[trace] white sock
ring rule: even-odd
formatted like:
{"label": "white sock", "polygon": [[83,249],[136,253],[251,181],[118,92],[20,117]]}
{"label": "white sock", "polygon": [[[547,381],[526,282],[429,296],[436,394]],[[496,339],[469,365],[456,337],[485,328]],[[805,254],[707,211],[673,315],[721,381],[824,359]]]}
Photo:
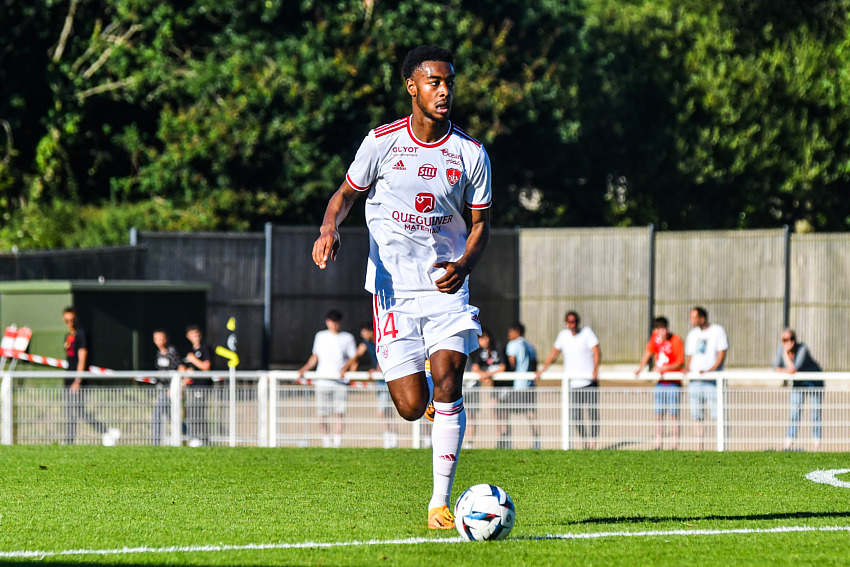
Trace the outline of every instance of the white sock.
{"label": "white sock", "polygon": [[466,425],[466,415],[463,403],[463,397],[455,402],[449,403],[434,402],[436,413],[432,428],[433,475],[434,483],[433,493],[428,508],[430,509],[444,505],[448,505]]}

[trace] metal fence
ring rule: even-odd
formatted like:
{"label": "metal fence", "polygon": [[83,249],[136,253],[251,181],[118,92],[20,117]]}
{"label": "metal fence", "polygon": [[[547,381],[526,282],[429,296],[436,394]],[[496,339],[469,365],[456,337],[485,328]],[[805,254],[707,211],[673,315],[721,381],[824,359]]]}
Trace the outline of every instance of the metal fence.
{"label": "metal fence", "polygon": [[[530,400],[508,387],[477,387],[465,389],[467,424],[464,448],[565,449],[654,449],[760,451],[785,449],[792,418],[791,395],[806,395],[797,420],[797,433],[788,449],[850,452],[850,373],[819,373],[815,376],[826,381],[825,389],[789,389],[771,372],[718,372],[714,420],[707,408],[703,421],[695,420],[685,387],[677,404],[678,419],[658,418],[653,376],[616,372],[603,373],[595,399],[578,399],[561,373],[548,372]],[[85,398],[72,403],[58,378],[69,373],[21,372],[3,374],[0,401],[3,444],[104,443],[108,430],[120,430],[119,445],[217,445],[277,447],[334,446],[335,430],[323,428],[323,419],[317,416],[316,391],[308,380],[318,377],[312,372],[299,381],[295,372],[234,372],[232,386],[229,377],[210,388],[181,387],[181,376],[158,373],[163,388],[136,382],[136,378],[150,379],[151,374],[118,373],[111,387],[84,387]],[[412,423],[399,419],[383,391],[364,373],[352,373],[338,446],[347,447],[419,448],[429,446],[430,423],[423,419]],[[73,404],[92,414],[68,413]],[[76,435],[69,437],[70,421],[76,422]],[[498,379],[514,379],[519,375],[502,374]]]}
{"label": "metal fence", "polygon": [[[782,327],[790,323],[826,370],[850,370],[850,353],[843,336],[850,323],[850,234],[791,234],[787,228],[774,230],[661,232],[646,228],[533,229],[493,230],[487,252],[471,276],[471,301],[481,309],[481,320],[501,342],[510,324],[518,319],[526,323],[528,339],[542,352],[548,352],[562,326],[565,310],[576,309],[599,336],[605,364],[637,362],[643,351],[653,315],[667,315],[673,331],[684,336],[688,329],[688,312],[694,304],[707,307],[710,321],[724,325],[730,341],[727,368],[770,367]],[[345,313],[344,329],[355,331],[358,323],[371,320],[370,302],[363,286],[368,240],[365,227],[348,226],[341,229],[343,243],[338,259],[322,272],[315,268],[309,256],[316,227],[267,227],[264,233],[167,233],[133,232],[133,246],[83,251],[57,251],[0,255],[0,279],[65,279],[106,278],[196,281],[210,283],[206,338],[214,345],[226,339],[225,322],[231,317],[238,319],[242,368],[292,367],[308,358],[314,333],[322,328],[324,312],[335,307]]]}

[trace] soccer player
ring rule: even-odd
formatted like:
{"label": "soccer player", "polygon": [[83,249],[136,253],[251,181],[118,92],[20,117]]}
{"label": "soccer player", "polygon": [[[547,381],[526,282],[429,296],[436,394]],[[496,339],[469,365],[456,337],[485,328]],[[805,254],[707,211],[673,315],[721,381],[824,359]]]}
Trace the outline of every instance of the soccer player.
{"label": "soccer player", "polygon": [[[365,288],[373,294],[373,317],[380,365],[397,411],[406,420],[415,421],[424,414],[432,397],[435,414],[432,431],[433,469],[433,492],[429,505],[428,528],[453,529],[454,519],[448,505],[466,423],[462,392],[462,378],[468,354],[478,348],[477,338],[481,330],[477,309],[469,304],[467,277],[482,255],[489,239],[489,209],[491,202],[490,160],[482,145],[449,121],[455,84],[452,52],[435,46],[420,46],[407,53],[402,65],[402,76],[412,103],[412,115],[371,130],[363,141],[339,189],[331,197],[311,256],[322,270],[336,256],[340,243],[338,228],[357,198],[366,194],[365,214],[371,240]],[[433,381],[433,395],[426,380],[425,360],[429,356]],[[462,215],[470,209],[469,227]]]}

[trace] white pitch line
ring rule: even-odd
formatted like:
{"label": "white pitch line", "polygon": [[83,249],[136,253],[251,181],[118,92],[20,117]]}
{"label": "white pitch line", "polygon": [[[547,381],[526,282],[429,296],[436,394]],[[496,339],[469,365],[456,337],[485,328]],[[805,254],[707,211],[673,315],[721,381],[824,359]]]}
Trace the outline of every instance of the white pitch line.
{"label": "white pitch line", "polygon": [[839,480],[835,478],[836,475],[850,473],[850,469],[833,469],[831,470],[816,470],[806,475],[807,479],[814,482],[845,488],[850,488],[850,482]]}
{"label": "white pitch line", "polygon": [[[426,543],[459,543],[463,541],[459,536],[452,538],[415,538],[388,540],[378,540],[343,542],[316,542],[261,544],[152,547],[145,546],[108,549],[76,549],[57,551],[0,551],[0,558],[39,558],[61,556],[96,555],[154,554],[259,550],[313,549],[386,545],[408,545]],[[626,531],[564,534],[516,538],[530,540],[550,540],[593,539],[615,537],[657,537],[680,536],[698,536],[808,532],[850,532],[850,526],[830,526],[820,527],[798,526],[757,529],[753,528],[706,530],[683,530],[630,532]]]}

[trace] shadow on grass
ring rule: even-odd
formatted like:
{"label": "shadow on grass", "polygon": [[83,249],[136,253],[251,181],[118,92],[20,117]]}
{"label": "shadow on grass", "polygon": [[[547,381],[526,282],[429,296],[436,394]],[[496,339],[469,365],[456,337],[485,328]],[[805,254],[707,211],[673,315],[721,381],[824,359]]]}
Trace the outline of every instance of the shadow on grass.
{"label": "shadow on grass", "polygon": [[850,512],[792,512],[786,513],[739,515],[716,515],[681,517],[672,516],[664,517],[640,516],[608,518],[588,518],[584,520],[573,522],[568,522],[568,525],[599,524],[608,525],[646,523],[689,522],[716,520],[723,520],[732,521],[739,520],[752,521],[771,520],[827,518],[850,518]]}

